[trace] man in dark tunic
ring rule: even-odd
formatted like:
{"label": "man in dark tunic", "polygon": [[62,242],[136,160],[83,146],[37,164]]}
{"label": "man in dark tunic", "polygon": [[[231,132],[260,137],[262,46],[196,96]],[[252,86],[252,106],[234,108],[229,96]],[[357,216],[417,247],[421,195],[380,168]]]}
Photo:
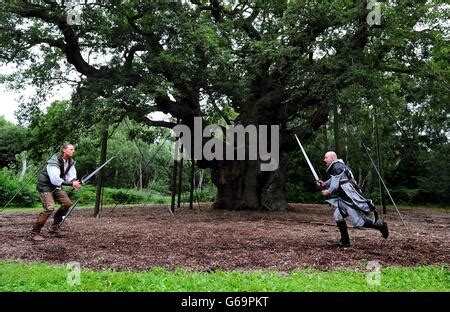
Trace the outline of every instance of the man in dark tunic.
{"label": "man in dark tunic", "polygon": [[59,224],[72,204],[70,199],[64,190],[62,186],[70,186],[77,190],[82,187],[81,183],[77,180],[76,175],[75,163],[72,158],[75,152],[73,144],[64,144],[61,148],[60,153],[54,154],[48,161],[38,178],[37,188],[44,210],[39,215],[37,220],[34,224],[31,233],[31,238],[35,241],[42,241],[46,239],[40,233],[48,218],[53,214],[56,202],[60,203],[61,207],[55,212],[53,224],[49,228],[48,233],[53,236],[59,235],[58,230]]}
{"label": "man in dark tunic", "polygon": [[323,196],[327,197],[334,193],[339,197],[326,200],[327,203],[336,208],[333,217],[336,222],[342,238],[334,244],[340,247],[350,247],[350,241],[345,218],[349,217],[354,227],[359,229],[368,228],[379,230],[384,238],[388,238],[389,234],[387,223],[383,220],[374,220],[374,213],[375,208],[371,200],[364,197],[351,171],[340,158],[339,160],[335,152],[329,150],[324,157],[324,161],[328,167],[327,172],[331,177],[325,182],[320,181]]}

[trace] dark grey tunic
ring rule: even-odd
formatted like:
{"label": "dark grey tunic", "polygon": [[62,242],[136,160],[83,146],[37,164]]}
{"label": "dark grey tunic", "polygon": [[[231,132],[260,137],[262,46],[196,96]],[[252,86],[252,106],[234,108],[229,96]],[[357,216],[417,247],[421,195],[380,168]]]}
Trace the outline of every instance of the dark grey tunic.
{"label": "dark grey tunic", "polygon": [[359,187],[357,184],[351,171],[340,158],[331,164],[327,169],[327,173],[330,173],[331,178],[325,182],[328,190],[332,194],[336,194],[340,197],[326,200],[327,203],[336,208],[334,215],[335,221],[340,221],[349,216],[352,222],[355,227],[362,227],[364,224],[364,220],[372,219],[371,207],[373,207],[371,200],[367,199],[363,196]]}

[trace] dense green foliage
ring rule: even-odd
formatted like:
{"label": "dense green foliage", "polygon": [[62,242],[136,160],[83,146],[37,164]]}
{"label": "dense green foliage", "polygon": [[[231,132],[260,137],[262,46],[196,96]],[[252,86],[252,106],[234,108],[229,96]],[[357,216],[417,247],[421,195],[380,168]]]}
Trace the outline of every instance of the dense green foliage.
{"label": "dense green foliage", "polygon": [[[420,291],[450,291],[449,278],[449,270],[444,266],[428,266],[412,268],[383,268],[381,272],[380,285],[367,283],[368,272],[353,270],[338,270],[327,272],[321,272],[313,270],[295,270],[288,274],[282,274],[272,271],[265,271],[245,272],[233,271],[229,272],[217,271],[209,273],[195,272],[190,272],[182,270],[170,271],[159,268],[154,268],[145,272],[125,272],[81,270],[80,283],[71,285],[67,281],[70,270],[63,266],[55,266],[47,264],[27,264],[18,262],[0,261],[0,291],[28,292],[44,291],[48,292],[61,291],[77,292],[81,291],[160,292],[176,291],[181,292],[241,292],[245,291],[260,292],[289,292],[308,291],[319,292],[366,291],[370,292],[403,291],[411,292]],[[72,275],[70,281],[75,281]]]}
{"label": "dense green foliage", "polygon": [[[0,169],[0,198],[1,208],[9,201],[13,199],[10,204],[11,205],[19,206],[24,207],[31,207],[35,205],[39,200],[37,191],[35,189],[35,184],[28,184],[19,192],[22,186],[27,181],[31,179],[34,181],[33,177],[25,176],[23,180],[19,180],[14,172],[5,168]],[[13,198],[14,194],[16,196]]]}
{"label": "dense green foliage", "polygon": [[[27,83],[37,87],[37,94],[28,102],[24,102],[19,112],[20,120],[30,129],[0,125],[0,166],[10,166],[19,152],[27,150],[32,161],[40,163],[65,140],[76,143],[81,177],[98,165],[101,132],[108,129],[110,137],[108,153],[117,157],[105,172],[107,186],[121,188],[153,188],[161,193],[167,192],[171,175],[168,145],[156,152],[167,132],[146,127],[151,126],[171,128],[177,118],[188,125],[195,116],[202,116],[206,122],[220,124],[276,124],[281,126],[281,166],[286,182],[286,196],[289,201],[321,201],[312,184],[310,174],[292,136],[294,132],[300,136],[318,171],[325,177],[321,159],[326,150],[333,149],[350,165],[366,193],[376,200],[379,194],[378,181],[362,145],[366,143],[375,159],[376,136],[379,136],[380,163],[386,182],[395,198],[404,203],[449,203],[448,123],[449,109],[448,25],[444,2],[439,0],[388,1],[381,4],[382,19],[378,26],[367,22],[369,11],[366,1],[250,1],[231,3],[219,1],[149,1],[110,1],[103,5],[91,4],[84,8],[80,25],[69,25],[64,6],[53,2],[5,1],[0,3],[1,36],[0,43],[0,62],[20,64],[14,74],[0,78],[12,88],[20,89]],[[231,192],[235,197],[242,196],[243,207],[258,208],[271,176],[252,171],[246,162],[235,175],[221,162],[203,162],[202,167],[210,168],[219,189],[240,184],[242,193]],[[40,106],[54,85],[68,83],[75,87],[71,101],[55,102],[44,114]],[[154,112],[170,113],[173,119],[158,122],[149,116]],[[245,189],[244,177],[259,184],[250,191]]]}
{"label": "dense green foliage", "polygon": [[3,116],[0,116],[0,168],[10,166],[15,166],[17,162],[16,161],[16,156],[17,156],[28,148],[28,136],[29,134],[26,128],[17,126],[5,120]]}
{"label": "dense green foliage", "polygon": [[[116,158],[104,169],[106,179],[104,184],[105,190],[102,200],[103,204],[166,203],[171,193],[170,180],[173,163],[171,155],[171,141],[168,133],[141,126],[135,122],[127,120],[110,128],[110,137],[108,141],[108,154]],[[5,204],[23,184],[27,185],[16,197],[10,205],[25,207],[31,207],[38,204],[38,196],[35,190],[36,178],[46,160],[59,149],[60,144],[69,140],[74,140],[76,148],[76,166],[79,179],[90,173],[97,167],[100,153],[99,133],[93,129],[83,132],[73,132],[69,126],[62,126],[69,118],[70,111],[69,102],[65,101],[57,101],[48,107],[47,111],[36,113],[32,119],[30,125],[26,128],[3,121],[4,125],[9,129],[17,129],[27,133],[27,145],[23,145],[19,150],[9,150],[14,154],[10,157],[11,161],[0,173],[0,204]],[[214,195],[209,174],[205,173],[203,177],[202,189],[207,192],[195,191],[194,200],[214,201]],[[70,194],[71,198],[81,198],[81,204],[87,205],[95,203],[95,187],[88,185],[82,189]],[[189,180],[189,174],[190,162],[184,161],[185,171],[183,175],[182,200],[188,202]],[[21,164],[21,153],[25,153],[28,158],[28,166],[25,178],[20,178]],[[9,142],[0,142],[0,149],[8,150],[12,147]],[[201,171],[197,168],[195,174],[197,188]],[[96,181],[95,176],[89,183],[95,185]]]}
{"label": "dense green foliage", "polygon": [[[40,203],[34,183],[27,184],[21,191],[17,193],[23,184],[23,181],[19,181],[15,175],[9,170],[3,168],[0,172],[0,202],[4,205],[12,198],[14,199],[9,203],[8,208],[16,207],[20,208],[33,207],[40,207]],[[161,204],[170,205],[171,197],[167,190],[161,193],[155,188],[139,190],[133,189],[125,189],[105,187],[102,192],[101,205],[107,205],[112,206],[124,204]],[[77,191],[68,190],[69,197],[73,200],[80,200],[79,205],[93,207],[96,197],[96,191],[94,186],[88,185]],[[210,202],[214,201],[216,191],[211,185],[200,190],[195,190],[193,196],[194,205],[200,202]],[[181,202],[185,203],[189,202],[189,192],[183,192],[181,195]]]}
{"label": "dense green foliage", "polygon": [[[125,204],[170,204],[171,196],[167,191],[161,193],[155,188],[139,190],[133,189],[121,189],[105,187],[102,194],[102,204],[106,205]],[[77,191],[69,194],[72,199],[80,199],[80,205],[86,205],[93,204],[95,201],[95,188],[92,186],[87,186]],[[200,191],[195,191],[193,200],[195,205],[196,202],[210,202],[214,200],[216,190],[211,187],[207,187]],[[189,192],[183,192],[180,201],[184,203],[189,202]]]}
{"label": "dense green foliage", "polygon": [[[116,158],[104,170],[106,178],[105,185],[104,203],[141,203],[145,202],[158,203],[162,201],[157,196],[169,196],[172,165],[171,142],[167,132],[155,131],[131,121],[125,121],[110,129],[110,137],[108,145],[108,154]],[[52,135],[53,128],[67,120],[70,107],[69,102],[55,102],[45,111],[34,116],[31,124],[26,128],[3,121],[0,126],[9,130],[0,133],[26,133],[26,144],[22,141],[16,141],[14,146],[5,141],[0,141],[0,148],[16,154],[9,155],[8,166],[0,172],[0,187],[3,191],[0,196],[0,203],[6,203],[25,181],[30,183],[20,192],[11,204],[24,207],[36,205],[38,198],[35,189],[35,180],[32,176],[52,153],[56,152],[61,138],[71,138],[75,141],[77,166],[79,177],[84,176],[96,168],[99,159],[100,147],[99,132],[92,130],[80,133],[74,133],[68,128],[59,128],[59,135]],[[394,144],[398,137],[387,135],[383,143],[386,183],[398,204],[437,204],[446,205],[450,200],[448,189],[450,164],[447,160],[449,152],[449,143],[437,143],[409,154],[407,148],[413,149],[413,143],[404,146],[404,153],[400,153],[396,150],[384,150]],[[303,202],[320,203],[323,199],[312,183],[312,177],[302,154],[297,151],[285,154],[280,165],[287,178],[286,193],[289,202]],[[349,151],[344,155],[365,192],[377,202],[379,196],[378,181],[364,150],[353,137],[346,135],[342,141]],[[324,132],[317,132],[313,140],[306,142],[305,147],[318,172],[323,177],[327,177],[321,159],[326,148],[323,148]],[[89,187],[74,194],[75,198],[81,198],[84,204],[92,204],[95,200],[95,191],[93,187]],[[184,161],[183,192],[189,191],[189,162]],[[22,157],[28,157],[28,169],[24,178],[20,179]],[[203,178],[204,187],[212,188],[210,176],[207,170]],[[199,197],[212,202],[214,191],[209,191]],[[200,169],[196,168],[196,182],[198,183]],[[128,188],[143,190],[137,192]],[[365,145],[374,146],[369,141]],[[18,143],[22,146],[14,150]],[[95,186],[95,178],[90,182]]]}

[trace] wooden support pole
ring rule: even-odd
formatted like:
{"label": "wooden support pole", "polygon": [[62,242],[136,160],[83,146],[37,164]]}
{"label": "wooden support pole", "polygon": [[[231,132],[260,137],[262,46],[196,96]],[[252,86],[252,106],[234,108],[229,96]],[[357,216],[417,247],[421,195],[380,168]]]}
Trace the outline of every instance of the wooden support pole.
{"label": "wooden support pole", "polygon": [[[177,161],[178,155],[178,137],[175,145],[174,159],[173,166],[172,176],[171,185],[171,212],[174,213],[175,209],[175,205],[176,187],[177,171],[178,165]],[[179,119],[178,118],[177,121],[177,125],[179,121]]]}
{"label": "wooden support pole", "polygon": [[190,182],[190,189],[189,204],[189,208],[192,209],[193,209],[193,196],[195,184],[194,182],[195,170],[195,161],[193,158],[191,161]]}
{"label": "wooden support pole", "polygon": [[383,171],[382,163],[381,154],[379,131],[379,126],[378,115],[376,107],[374,104],[375,108],[374,119],[375,133],[376,145],[376,149],[378,168],[380,174],[379,181],[380,199],[382,207],[383,213],[384,214],[386,214],[386,202],[384,194],[384,191],[382,187]]}
{"label": "wooden support pole", "polygon": [[183,168],[183,155],[182,157],[183,151],[183,147],[182,145],[180,150],[181,156],[181,158],[179,164],[179,172],[178,189],[178,200],[177,207],[179,208],[181,204],[182,186]]}
{"label": "wooden support pole", "polygon": [[[96,193],[96,198],[94,210],[94,217],[99,218],[100,216],[100,208],[102,196],[102,191],[104,179],[104,170],[100,170],[97,174]],[[100,161],[100,165],[106,162],[107,154],[108,129],[106,126],[106,130],[105,128],[102,133],[101,150]]]}

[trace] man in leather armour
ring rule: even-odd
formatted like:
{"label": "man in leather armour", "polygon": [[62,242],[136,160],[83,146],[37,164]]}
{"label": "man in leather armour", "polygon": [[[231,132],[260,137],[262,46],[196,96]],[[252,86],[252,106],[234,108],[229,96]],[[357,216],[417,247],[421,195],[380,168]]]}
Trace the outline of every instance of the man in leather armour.
{"label": "man in leather armour", "polygon": [[76,178],[75,162],[72,158],[75,152],[73,144],[64,144],[61,148],[60,153],[54,154],[47,162],[38,178],[37,188],[44,210],[39,215],[37,220],[34,224],[31,233],[31,237],[33,241],[44,241],[45,239],[40,233],[48,218],[53,214],[56,202],[60,203],[61,207],[56,211],[53,217],[53,223],[49,228],[48,233],[52,236],[59,236],[58,228],[60,223],[72,204],[70,199],[64,190],[63,186],[69,186],[78,189],[82,187],[81,183]]}
{"label": "man in leather armour", "polygon": [[350,241],[345,218],[349,217],[354,227],[359,229],[366,228],[379,230],[384,238],[388,238],[389,234],[387,223],[383,220],[374,220],[374,215],[375,207],[370,199],[366,199],[363,195],[350,169],[345,164],[342,159],[338,159],[335,152],[329,151],[324,156],[324,161],[328,167],[326,171],[331,177],[326,182],[320,181],[318,182],[322,188],[322,195],[325,197],[335,194],[339,197],[326,200],[327,203],[336,208],[333,217],[336,222],[342,238],[337,242],[332,244],[341,247],[350,247]]}

